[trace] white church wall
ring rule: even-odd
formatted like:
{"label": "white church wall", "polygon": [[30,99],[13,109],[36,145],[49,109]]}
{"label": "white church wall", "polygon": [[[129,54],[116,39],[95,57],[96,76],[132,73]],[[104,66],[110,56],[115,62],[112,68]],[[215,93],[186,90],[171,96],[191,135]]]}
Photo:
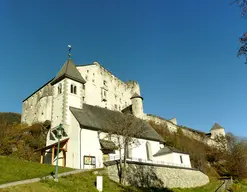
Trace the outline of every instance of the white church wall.
{"label": "white church wall", "polygon": [[89,166],[85,166],[84,163],[84,156],[94,156],[96,159],[96,168],[102,168],[103,166],[103,157],[100,144],[99,141],[98,131],[95,131],[86,129],[82,129],[81,134],[81,160],[83,167],[81,168],[90,168]]}
{"label": "white church wall", "polygon": [[154,156],[153,159],[155,161],[159,161],[164,162],[170,164],[168,163],[173,164],[174,164],[174,155],[171,153],[166,154],[157,156]]}
{"label": "white church wall", "polygon": [[[79,169],[80,167],[80,127],[78,122],[72,114],[70,116],[70,125],[67,130],[67,133],[69,137],[67,152],[66,163],[66,167],[70,167],[72,168]],[[81,165],[83,165],[82,162]]]}
{"label": "white church wall", "polygon": [[174,166],[178,166],[187,167],[191,168],[191,166],[189,154],[187,154],[171,152],[172,153],[163,154],[165,155],[156,156],[152,159],[155,161],[162,162],[167,165]]}
{"label": "white church wall", "polygon": [[189,154],[177,153],[173,152],[175,153],[172,153],[174,158],[173,160],[175,161],[172,161],[176,164],[180,165],[184,166],[183,165],[187,167],[191,167],[190,159]]}

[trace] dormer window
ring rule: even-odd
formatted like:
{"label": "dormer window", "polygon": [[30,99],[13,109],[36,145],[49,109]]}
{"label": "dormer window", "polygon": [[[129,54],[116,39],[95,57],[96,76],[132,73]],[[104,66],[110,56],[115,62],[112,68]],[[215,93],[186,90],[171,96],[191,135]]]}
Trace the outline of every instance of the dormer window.
{"label": "dormer window", "polygon": [[61,94],[62,92],[62,86],[61,82],[58,86],[58,94]]}
{"label": "dormer window", "polygon": [[70,91],[71,93],[76,94],[77,92],[77,87],[75,85],[71,84]]}

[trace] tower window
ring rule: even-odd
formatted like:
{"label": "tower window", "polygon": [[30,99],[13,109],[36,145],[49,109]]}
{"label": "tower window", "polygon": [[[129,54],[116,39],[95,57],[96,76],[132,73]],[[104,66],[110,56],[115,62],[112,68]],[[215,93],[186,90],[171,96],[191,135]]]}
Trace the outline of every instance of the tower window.
{"label": "tower window", "polygon": [[58,94],[61,94],[62,92],[62,86],[61,82],[58,86]]}
{"label": "tower window", "polygon": [[76,94],[77,92],[77,87],[75,85],[71,84],[70,91],[71,93]]}
{"label": "tower window", "polygon": [[183,160],[181,154],[180,156],[180,160],[181,164],[183,164]]}

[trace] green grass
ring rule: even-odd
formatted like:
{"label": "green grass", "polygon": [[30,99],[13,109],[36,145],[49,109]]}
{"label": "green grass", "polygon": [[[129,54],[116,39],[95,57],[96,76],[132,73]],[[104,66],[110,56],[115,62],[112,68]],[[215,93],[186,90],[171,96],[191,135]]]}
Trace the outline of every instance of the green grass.
{"label": "green grass", "polygon": [[[59,182],[58,183],[53,181],[54,180],[45,180],[37,183],[33,183],[26,185],[12,187],[5,189],[0,190],[0,192],[53,192],[65,192],[70,191],[77,192],[75,191],[92,192],[97,192],[97,190],[95,186],[96,176],[91,172],[83,172],[85,173],[76,174],[72,176],[70,176],[59,178]],[[123,187],[116,183],[112,181],[106,176],[103,177],[103,181],[104,187],[103,185],[104,192],[113,192],[128,191],[129,188],[127,188]]]}
{"label": "green grass", "polygon": [[[85,173],[76,174],[71,176],[61,177],[58,183],[51,180],[42,180],[41,182],[33,183],[25,185],[21,185],[4,189],[0,189],[0,192],[65,192],[70,191],[97,192],[95,185],[96,175],[91,172],[83,172]],[[51,171],[54,171],[55,167],[48,165],[42,165],[38,163],[30,162],[7,157],[0,156],[0,184],[9,182],[14,181],[23,180],[37,177],[41,177],[49,175]],[[219,185],[220,185],[221,181],[213,180],[208,184],[204,186],[196,188],[178,189],[144,189],[132,187],[125,187],[118,184],[110,180],[107,175],[103,175],[103,192],[150,192],[211,192],[216,190]],[[247,192],[247,185],[243,182],[232,185],[233,191],[240,192]],[[60,172],[69,171],[73,169],[65,168],[59,168]],[[103,171],[99,171],[99,172],[103,174]]]}
{"label": "green grass", "polygon": [[222,182],[220,181],[214,180],[212,181],[208,184],[204,186],[200,187],[193,188],[181,189],[173,189],[174,192],[213,192],[219,187]]}
{"label": "green grass", "polygon": [[[41,177],[49,175],[52,171],[55,171],[55,167],[50,165],[41,164],[33,162],[26,161],[8,157],[2,156],[0,156],[0,184],[7,183],[9,182],[22,180],[29,179],[37,177]],[[59,168],[59,172],[63,172],[70,171],[73,169],[67,168],[61,168],[63,167]]]}
{"label": "green grass", "polygon": [[[59,178],[59,182],[57,183],[52,180],[46,180],[39,182],[26,185],[22,185],[0,190],[0,192],[66,192],[73,191],[93,192],[97,192],[95,185],[96,177],[92,172],[86,172],[82,173],[69,176]],[[155,189],[143,189],[131,187],[125,187],[118,184],[112,181],[105,175],[103,175],[103,192],[132,192],[130,191],[137,192],[211,192],[216,190],[216,188],[220,185],[220,181],[213,181],[207,185],[202,187],[186,189],[159,189],[161,190]],[[245,191],[244,189],[240,192]]]}

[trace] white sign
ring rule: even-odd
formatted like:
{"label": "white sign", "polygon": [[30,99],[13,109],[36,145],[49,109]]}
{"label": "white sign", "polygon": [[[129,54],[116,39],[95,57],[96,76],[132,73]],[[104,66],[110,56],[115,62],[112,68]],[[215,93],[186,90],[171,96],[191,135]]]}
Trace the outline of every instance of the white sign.
{"label": "white sign", "polygon": [[97,186],[97,190],[101,192],[103,189],[103,177],[101,176],[97,176],[97,180],[96,184]]}

